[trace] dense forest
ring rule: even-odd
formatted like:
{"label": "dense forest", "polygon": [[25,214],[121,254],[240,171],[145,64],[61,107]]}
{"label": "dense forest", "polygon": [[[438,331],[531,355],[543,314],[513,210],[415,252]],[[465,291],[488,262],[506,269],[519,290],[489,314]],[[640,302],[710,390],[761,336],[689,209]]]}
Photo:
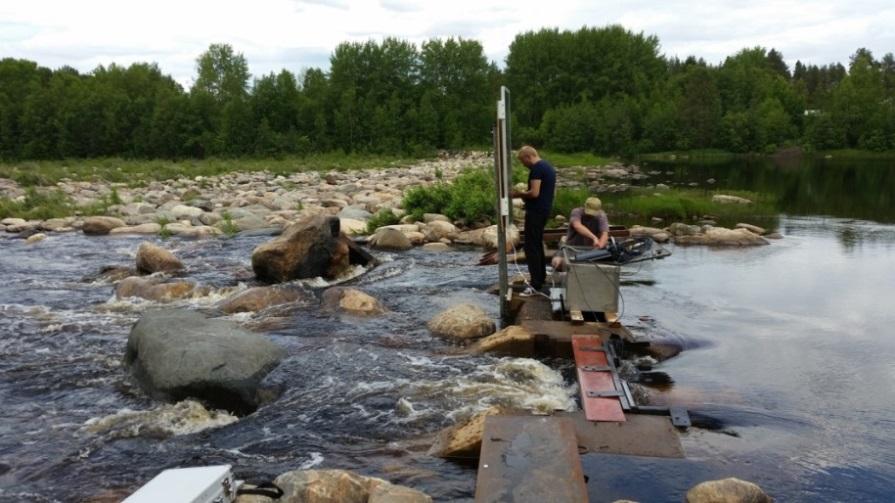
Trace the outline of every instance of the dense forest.
{"label": "dense forest", "polygon": [[488,145],[498,86],[507,84],[513,95],[514,140],[561,151],[592,151],[603,155],[714,148],[737,152],[766,152],[788,146],[822,149],[895,150],[895,59],[890,52],[878,60],[866,49],[857,49],[846,68],[840,64],[787,66],[778,50],[747,47],[716,66],[692,57],[682,60],[662,56],[658,39],[613,26],[567,31],[547,29],[519,34],[511,44],[504,69],[487,60],[480,42],[463,39],[430,40],[418,46],[396,39],[341,44],[332,52],[329,70],[310,68],[297,75],[286,70],[252,78],[245,57],[226,44],[213,44],[197,59],[197,74],[190,89],[185,89],[153,63],[101,66],[86,75],[68,67],[52,70],[26,60],[6,58],[0,61],[0,158],[9,160],[115,156],[171,159],[214,156],[272,156],[318,152],[417,153]]}

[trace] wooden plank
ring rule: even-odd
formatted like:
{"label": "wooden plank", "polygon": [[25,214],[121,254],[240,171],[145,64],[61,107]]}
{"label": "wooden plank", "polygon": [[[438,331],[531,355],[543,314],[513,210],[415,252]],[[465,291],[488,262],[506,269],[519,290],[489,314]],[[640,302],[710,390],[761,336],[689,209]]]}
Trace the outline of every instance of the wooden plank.
{"label": "wooden plank", "polygon": [[600,367],[606,367],[608,363],[606,353],[592,349],[602,348],[602,341],[599,336],[591,335],[573,335],[572,344],[581,396],[582,407],[588,420],[595,421],[609,421],[622,422],[626,421],[619,397],[592,397],[587,394],[594,392],[621,392],[615,386],[611,371],[591,371],[587,368]]}
{"label": "wooden plank", "polygon": [[488,416],[485,422],[474,501],[481,503],[540,503],[544,502],[575,503],[588,501],[587,491],[581,466],[574,422],[571,418],[551,416]]}
{"label": "wooden plank", "polygon": [[569,418],[575,422],[578,445],[589,453],[600,453],[669,458],[684,458],[685,454],[679,434],[667,416],[627,414],[625,423],[588,421],[583,411],[574,412],[557,412],[556,416]]}

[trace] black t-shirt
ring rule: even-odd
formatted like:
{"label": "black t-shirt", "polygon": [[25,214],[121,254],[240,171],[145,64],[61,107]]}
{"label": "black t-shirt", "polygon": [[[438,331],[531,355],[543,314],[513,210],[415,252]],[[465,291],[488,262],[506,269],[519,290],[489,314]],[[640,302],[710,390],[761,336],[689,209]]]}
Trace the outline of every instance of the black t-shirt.
{"label": "black t-shirt", "polygon": [[529,199],[524,199],[526,212],[537,213],[543,215],[548,215],[551,211],[554,198],[556,174],[555,169],[546,161],[542,159],[532,166],[529,174],[528,187],[531,191],[531,184],[532,180],[540,180],[541,182],[539,194],[537,198]]}

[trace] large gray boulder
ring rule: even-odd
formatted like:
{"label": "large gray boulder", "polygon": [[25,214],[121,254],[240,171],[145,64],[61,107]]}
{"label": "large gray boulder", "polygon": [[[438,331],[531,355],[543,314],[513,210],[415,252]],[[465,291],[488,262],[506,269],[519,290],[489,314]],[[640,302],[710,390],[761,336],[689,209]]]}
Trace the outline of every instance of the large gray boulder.
{"label": "large gray boulder", "polygon": [[252,267],[258,279],[268,282],[282,282],[298,279],[319,277],[330,278],[336,277],[348,267],[350,250],[349,243],[340,234],[340,223],[338,218],[314,216],[299,221],[286,228],[280,236],[255,248],[252,254]]}
{"label": "large gray boulder", "polygon": [[171,401],[177,401],[190,397],[200,399],[215,407],[242,414],[254,411],[261,402],[261,381],[280,361],[284,355],[283,350],[262,336],[242,329],[228,321],[207,318],[193,311],[172,309],[147,312],[132,328],[128,340],[124,364],[141,387],[151,396]]}

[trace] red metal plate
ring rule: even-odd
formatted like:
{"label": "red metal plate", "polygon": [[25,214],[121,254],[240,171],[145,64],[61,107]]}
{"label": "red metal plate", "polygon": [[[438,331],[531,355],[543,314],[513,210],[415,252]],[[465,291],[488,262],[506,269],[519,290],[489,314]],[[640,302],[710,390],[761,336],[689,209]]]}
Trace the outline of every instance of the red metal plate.
{"label": "red metal plate", "polygon": [[591,335],[572,335],[572,344],[576,365],[582,403],[586,418],[591,421],[603,421],[622,422],[626,421],[619,397],[588,397],[588,392],[617,391],[610,371],[586,371],[581,367],[592,366],[604,366],[609,363],[603,351],[595,351],[591,349],[602,349],[602,341],[599,336]]}

